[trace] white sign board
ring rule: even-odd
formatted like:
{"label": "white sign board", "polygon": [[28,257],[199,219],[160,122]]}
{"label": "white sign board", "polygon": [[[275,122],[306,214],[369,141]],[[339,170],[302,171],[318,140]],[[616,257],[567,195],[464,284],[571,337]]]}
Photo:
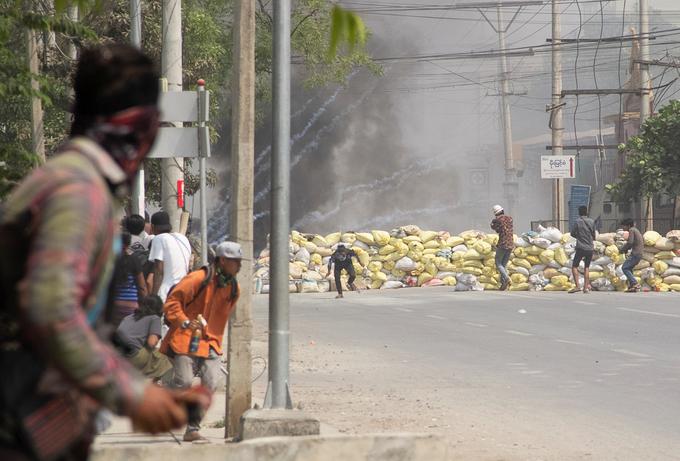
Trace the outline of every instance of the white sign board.
{"label": "white sign board", "polygon": [[575,156],[544,155],[546,156],[541,156],[541,178],[546,179],[568,179],[575,178]]}

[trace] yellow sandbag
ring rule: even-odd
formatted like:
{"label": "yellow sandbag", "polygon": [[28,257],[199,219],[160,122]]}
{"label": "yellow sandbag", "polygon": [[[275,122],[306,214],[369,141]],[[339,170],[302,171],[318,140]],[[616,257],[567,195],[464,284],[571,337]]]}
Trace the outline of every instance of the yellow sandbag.
{"label": "yellow sandbag", "polygon": [[442,250],[438,249],[429,249],[425,248],[423,252],[423,255],[435,255],[440,251]]}
{"label": "yellow sandbag", "polygon": [[416,267],[416,269],[412,271],[413,276],[414,275],[418,275],[423,272],[424,272],[425,265],[421,262],[417,262]]}
{"label": "yellow sandbag", "polygon": [[490,254],[492,250],[492,246],[488,243],[483,240],[478,240],[473,247],[479,254],[483,256],[486,255]]}
{"label": "yellow sandbag", "polygon": [[510,286],[510,291],[529,291],[530,287],[528,283],[523,282],[521,283],[514,284]]}
{"label": "yellow sandbag", "polygon": [[465,260],[463,264],[463,267],[470,267],[482,269],[485,267],[480,260]]}
{"label": "yellow sandbag", "polygon": [[591,272],[589,272],[589,276],[591,280],[599,279],[600,278],[604,277],[604,276],[603,272],[595,271]]}
{"label": "yellow sandbag", "polygon": [[499,289],[499,286],[496,284],[482,284],[482,288],[483,287],[485,291],[495,291]]}
{"label": "yellow sandbag", "polygon": [[542,263],[547,265],[555,259],[555,253],[553,250],[545,249],[539,256],[539,258]]}
{"label": "yellow sandbag", "polygon": [[669,286],[670,290],[676,292],[680,291],[680,284],[673,284]]}
{"label": "yellow sandbag", "polygon": [[375,245],[375,242],[372,234],[371,233],[363,232],[357,232],[356,235],[357,239],[362,242],[368,245]]}
{"label": "yellow sandbag", "polygon": [[317,251],[318,254],[323,257],[327,257],[332,255],[333,251],[329,248],[318,248]]}
{"label": "yellow sandbag", "polygon": [[424,252],[421,258],[421,261],[425,264],[430,262],[434,262],[434,261],[436,258],[436,256],[432,254],[426,254]]}
{"label": "yellow sandbag", "polygon": [[643,234],[643,238],[645,246],[654,246],[656,243],[661,237],[661,236],[658,232],[654,231],[648,231]]}
{"label": "yellow sandbag", "polygon": [[540,260],[539,256],[533,255],[528,255],[525,259],[529,262],[531,266],[537,265],[541,264],[541,260]]}
{"label": "yellow sandbag", "polygon": [[658,253],[656,253],[655,258],[658,260],[669,260],[674,258],[675,254],[671,251],[661,251]]}
{"label": "yellow sandbag", "polygon": [[610,245],[606,247],[605,251],[605,255],[613,259],[615,256],[619,255],[619,250],[617,246],[615,245]]}
{"label": "yellow sandbag", "polygon": [[495,268],[495,259],[496,258],[492,257],[484,260],[484,266],[487,267],[491,268]]}
{"label": "yellow sandbag", "polygon": [[443,278],[443,282],[448,286],[453,286],[457,285],[457,281],[456,277],[452,276],[451,276]]}
{"label": "yellow sandbag", "polygon": [[291,240],[299,245],[300,245],[307,240],[298,232],[294,230],[292,231],[291,232]]}
{"label": "yellow sandbag", "polygon": [[400,259],[406,255],[399,252],[394,252],[388,255],[387,256],[387,261],[384,262],[391,261],[396,261]]}
{"label": "yellow sandbag", "polygon": [[396,248],[393,246],[389,244],[386,245],[381,247],[378,252],[380,256],[381,255],[388,255],[396,251]]}
{"label": "yellow sandbag", "polygon": [[462,272],[467,274],[471,274],[476,276],[480,276],[483,275],[483,271],[481,269],[472,267],[463,267]]}
{"label": "yellow sandbag", "polygon": [[407,254],[408,257],[414,261],[419,261],[422,259],[423,255],[421,252],[410,250]]}
{"label": "yellow sandbag", "polygon": [[302,261],[296,261],[292,263],[299,267],[304,271],[306,271],[308,267],[308,264]]}
{"label": "yellow sandbag", "polygon": [[326,235],[325,238],[324,238],[328,245],[328,246],[332,246],[336,244],[340,241],[342,235],[340,232],[336,232]]}
{"label": "yellow sandbag", "polygon": [[326,248],[330,246],[324,237],[320,235],[316,235],[313,239],[312,241],[317,247],[321,247]]}
{"label": "yellow sandbag", "polygon": [[522,274],[518,273],[513,273],[510,277],[513,284],[521,284],[527,282],[527,277]]}
{"label": "yellow sandbag", "polygon": [[422,243],[426,243],[432,240],[436,237],[437,237],[438,233],[434,231],[421,231],[419,235],[421,239]]}
{"label": "yellow sandbag", "polygon": [[430,262],[425,265],[425,271],[430,274],[434,277],[438,273],[438,269],[436,265],[432,262]]}
{"label": "yellow sandbag", "polygon": [[489,245],[496,246],[498,243],[499,239],[499,235],[495,233],[490,233],[492,234],[487,234],[484,238],[485,242],[491,244]]}
{"label": "yellow sandbag", "polygon": [[556,262],[562,266],[566,266],[569,262],[569,258],[566,253],[563,247],[558,247],[554,252],[554,258]]}
{"label": "yellow sandbag", "polygon": [[452,254],[451,259],[453,261],[459,261],[465,259],[464,257],[465,253],[461,252],[456,252]]}
{"label": "yellow sandbag", "polygon": [[670,285],[679,284],[680,284],[680,276],[676,275],[673,275],[663,278],[663,283]]}
{"label": "yellow sandbag", "polygon": [[483,284],[495,284],[496,282],[496,280],[491,276],[483,275],[479,277],[478,281]]}
{"label": "yellow sandbag", "polygon": [[363,266],[358,262],[353,260],[352,264],[354,268],[355,272],[359,274],[363,272]]}
{"label": "yellow sandbag", "polygon": [[391,272],[395,277],[402,278],[406,276],[407,275],[406,272],[403,271],[395,268]]}
{"label": "yellow sandbag", "polygon": [[383,265],[381,262],[377,261],[371,261],[368,265],[367,267],[369,271],[374,272],[382,271]]}
{"label": "yellow sandbag", "polygon": [[312,254],[310,259],[310,263],[317,266],[322,264],[322,257],[319,253],[316,253]]}
{"label": "yellow sandbag", "polygon": [[303,247],[311,254],[318,252],[318,247],[313,242],[305,241],[301,246]]}
{"label": "yellow sandbag", "polygon": [[530,255],[537,256],[541,254],[544,250],[544,249],[539,247],[535,245],[531,245],[531,246],[525,248],[526,252]]}
{"label": "yellow sandbag", "polygon": [[402,239],[394,237],[391,237],[388,243],[390,245],[394,246],[395,248],[399,246],[403,241]]}
{"label": "yellow sandbag", "polygon": [[545,278],[550,280],[551,279],[554,277],[559,276],[561,273],[557,270],[553,268],[546,268],[544,271],[544,276]]}
{"label": "yellow sandbag", "polygon": [[518,258],[525,258],[528,254],[523,247],[516,247],[513,252],[513,255]]}
{"label": "yellow sandbag", "polygon": [[356,234],[352,233],[343,233],[341,237],[341,241],[345,243],[352,244],[356,242],[357,238]]}
{"label": "yellow sandbag", "polygon": [[390,271],[392,271],[394,268],[396,264],[395,261],[391,261],[384,261],[383,264],[383,269]]}
{"label": "yellow sandbag", "polygon": [[365,251],[359,248],[354,249],[355,253],[356,253],[360,263],[364,267],[368,265],[370,261],[370,255]]}
{"label": "yellow sandbag", "polygon": [[464,239],[458,236],[450,236],[446,241],[446,246],[453,248],[464,243]]}
{"label": "yellow sandbag", "polygon": [[416,241],[412,241],[408,243],[408,246],[410,250],[415,251],[421,253],[424,251],[424,247],[422,243]]}
{"label": "yellow sandbag", "polygon": [[425,283],[433,279],[435,277],[428,272],[424,272],[418,276],[418,286],[422,286]]}
{"label": "yellow sandbag", "polygon": [[653,267],[656,274],[662,274],[667,270],[668,270],[669,266],[666,262],[660,260],[653,263]]}
{"label": "yellow sandbag", "polygon": [[375,281],[375,280],[379,280],[384,282],[387,281],[387,276],[384,272],[380,271],[376,271],[378,272],[371,272],[370,275],[371,279]]}
{"label": "yellow sandbag", "polygon": [[424,248],[427,249],[440,249],[441,247],[441,245],[439,241],[435,239],[431,239],[424,243]]}
{"label": "yellow sandbag", "polygon": [[459,236],[465,240],[469,240],[476,239],[480,233],[479,231],[473,230],[468,230],[460,233]]}
{"label": "yellow sandbag", "polygon": [[674,245],[673,241],[670,240],[665,237],[660,237],[662,238],[658,239],[654,246],[656,249],[663,250],[673,250],[675,246]]}
{"label": "yellow sandbag", "polygon": [[420,236],[416,235],[413,235],[405,237],[402,239],[404,243],[409,244],[412,242],[415,242],[422,243]]}
{"label": "yellow sandbag", "polygon": [[388,244],[391,238],[389,233],[385,231],[377,230],[372,230],[371,233],[373,237],[374,242],[379,246],[383,246]]}
{"label": "yellow sandbag", "polygon": [[655,276],[648,278],[646,281],[648,285],[652,288],[655,288],[661,285],[665,281],[661,277]]}
{"label": "yellow sandbag", "polygon": [[565,288],[561,286],[557,286],[551,283],[550,283],[544,287],[544,291],[552,292],[555,291],[565,291]]}
{"label": "yellow sandbag", "polygon": [[376,280],[372,281],[371,286],[370,284],[371,289],[380,289],[384,282],[381,280]]}
{"label": "yellow sandbag", "polygon": [[532,266],[532,264],[526,259],[519,258],[515,258],[511,260],[513,264],[514,265],[518,267],[522,267],[528,270],[530,270]]}
{"label": "yellow sandbag", "polygon": [[477,251],[473,248],[470,249],[468,249],[468,251],[464,253],[463,258],[463,259],[467,260],[474,259],[480,260],[484,258],[480,255],[478,251]]}
{"label": "yellow sandbag", "polygon": [[669,292],[670,290],[670,286],[666,284],[662,283],[657,287],[657,288],[659,292]]}
{"label": "yellow sandbag", "polygon": [[635,266],[634,270],[641,270],[650,267],[650,263],[647,261],[643,259]]}
{"label": "yellow sandbag", "polygon": [[455,272],[457,268],[456,267],[454,264],[450,263],[448,261],[444,263],[437,267],[442,271],[451,272]]}
{"label": "yellow sandbag", "polygon": [[560,243],[564,245],[564,244],[568,243],[571,239],[571,234],[569,233],[564,233],[561,238]]}
{"label": "yellow sandbag", "polygon": [[567,286],[569,283],[569,279],[567,276],[563,275],[557,275],[559,276],[552,277],[550,280],[551,284],[555,285],[556,286]]}
{"label": "yellow sandbag", "polygon": [[300,279],[303,273],[303,266],[302,268],[299,264],[293,263],[289,263],[289,277],[292,279]]}

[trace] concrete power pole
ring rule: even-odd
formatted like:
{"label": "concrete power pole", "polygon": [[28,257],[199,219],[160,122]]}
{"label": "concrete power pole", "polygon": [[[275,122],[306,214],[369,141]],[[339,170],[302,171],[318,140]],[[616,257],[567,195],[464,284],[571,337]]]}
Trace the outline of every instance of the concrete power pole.
{"label": "concrete power pole", "polygon": [[231,238],[242,245],[245,257],[238,279],[241,290],[240,299],[229,322],[228,337],[228,366],[225,430],[225,438],[236,437],[240,429],[240,417],[250,408],[252,399],[252,376],[251,351],[252,327],[251,308],[252,304],[253,242],[254,165],[255,35],[255,10],[254,0],[238,0],[236,6],[233,38],[232,99],[231,123],[232,127],[231,169],[232,187],[230,230]]}
{"label": "concrete power pole", "polygon": [[[139,168],[137,176],[134,181],[132,188],[131,201],[131,210],[133,214],[138,214],[144,217],[145,208],[144,169],[143,164]],[[132,45],[140,49],[142,45],[141,18],[141,0],[130,0],[130,40]]]}
{"label": "concrete power pole", "polygon": [[[552,107],[549,107],[552,133],[552,151],[553,155],[563,155],[563,117],[561,93],[562,93],[562,73],[561,50],[561,20],[558,1],[552,0]],[[561,228],[565,218],[564,209],[564,184],[562,179],[555,179],[553,183],[552,198],[552,212],[553,220],[557,228]]]}
{"label": "concrete power pole", "polygon": [[[640,128],[651,114],[651,106],[650,102],[651,98],[651,87],[649,67],[650,56],[649,49],[649,28],[648,5],[648,0],[639,0],[640,41],[641,60],[640,67],[641,82],[642,86],[641,90],[640,113]],[[653,230],[653,197],[648,197],[646,205],[646,217],[645,230]]]}
{"label": "concrete power pole", "polygon": [[512,141],[512,132],[511,111],[508,99],[510,92],[508,77],[507,58],[504,52],[506,49],[506,42],[505,37],[507,29],[503,24],[503,11],[500,4],[497,8],[497,13],[499,41],[499,48],[501,55],[500,59],[501,83],[501,118],[503,126],[504,159],[505,169],[505,180],[504,184],[506,205],[506,209],[513,213],[518,188],[517,184]]}
{"label": "concrete power pole", "polygon": [[[162,0],[162,42],[161,75],[167,79],[168,91],[182,91],[182,33],[181,10],[181,0]],[[174,231],[179,231],[182,209],[177,206],[177,182],[184,179],[183,172],[184,163],[182,158],[162,158],[161,163],[162,176],[161,180],[162,208],[169,214],[172,227]]]}

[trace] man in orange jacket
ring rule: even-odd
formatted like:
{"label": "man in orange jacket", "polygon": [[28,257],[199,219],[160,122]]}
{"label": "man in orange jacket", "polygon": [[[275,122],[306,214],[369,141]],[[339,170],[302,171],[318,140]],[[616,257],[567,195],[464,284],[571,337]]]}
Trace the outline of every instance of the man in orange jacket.
{"label": "man in orange jacket", "polygon": [[[232,242],[223,242],[216,247],[214,265],[190,273],[174,286],[169,295],[164,306],[165,319],[170,323],[170,328],[161,345],[161,351],[173,358],[175,371],[174,386],[180,388],[190,388],[193,377],[194,364],[200,369],[202,385],[212,392],[216,390],[221,368],[222,345],[225,328],[230,315],[234,309],[239,296],[239,286],[235,277],[241,268],[242,250],[239,244]],[[203,415],[190,415],[183,441],[191,442],[205,440],[199,433],[200,425]],[[199,340],[192,345],[192,336],[200,336]]]}

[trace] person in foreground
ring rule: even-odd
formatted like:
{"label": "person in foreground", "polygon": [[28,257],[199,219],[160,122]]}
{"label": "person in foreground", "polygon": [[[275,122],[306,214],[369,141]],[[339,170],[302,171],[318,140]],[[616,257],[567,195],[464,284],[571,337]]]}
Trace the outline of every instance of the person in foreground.
{"label": "person in foreground", "polygon": [[158,76],[150,59],[132,46],[111,44],[83,50],[74,77],[75,100],[70,140],[46,164],[35,170],[12,192],[0,217],[0,287],[4,301],[0,309],[0,365],[3,371],[0,383],[0,460],[87,460],[94,435],[96,414],[104,409],[130,417],[136,430],[157,433],[180,427],[187,421],[187,407],[208,406],[210,398],[194,390],[182,393],[161,388],[149,383],[97,333],[110,311],[107,306],[115,258],[121,247],[118,225],[120,203],[155,139],[159,125],[158,94]]}

